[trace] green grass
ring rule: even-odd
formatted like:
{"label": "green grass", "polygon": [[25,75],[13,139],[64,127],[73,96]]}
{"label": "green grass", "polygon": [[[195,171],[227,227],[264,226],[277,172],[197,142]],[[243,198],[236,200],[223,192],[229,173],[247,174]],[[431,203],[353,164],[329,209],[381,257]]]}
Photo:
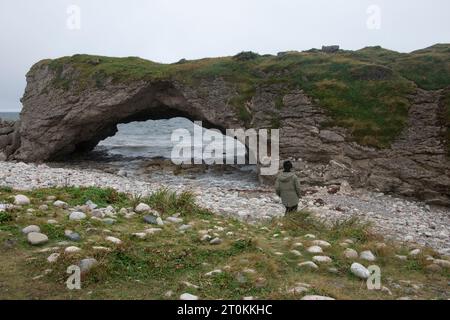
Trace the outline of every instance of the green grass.
{"label": "green grass", "polygon": [[[233,219],[214,215],[196,205],[190,192],[176,194],[165,189],[160,190],[147,197],[132,197],[121,193],[111,199],[109,190],[63,188],[21,192],[31,198],[33,208],[45,203],[47,196],[63,197],[74,204],[83,203],[87,194],[95,196],[118,209],[138,202],[145,201],[166,216],[175,212],[181,213],[185,223],[190,223],[193,228],[181,234],[175,224],[166,224],[161,232],[147,237],[144,241],[130,235],[148,228],[139,214],[129,219],[119,217],[117,223],[111,226],[102,225],[100,221],[88,220],[81,223],[68,221],[65,213],[50,205],[46,216],[26,214],[26,207],[14,211],[15,218],[0,223],[0,244],[13,240],[16,244],[3,250],[0,256],[0,299],[177,299],[180,294],[187,292],[197,295],[202,299],[241,299],[245,296],[254,296],[263,299],[298,299],[307,294],[319,294],[341,299],[390,299],[408,295],[426,299],[448,299],[448,270],[431,274],[426,271],[426,254],[438,255],[426,247],[422,256],[404,262],[395,258],[395,254],[407,254],[408,248],[396,243],[385,240],[371,231],[370,225],[355,219],[332,223],[320,221],[307,211],[261,224],[249,224]],[[353,248],[359,251],[372,250],[377,256],[376,264],[381,267],[383,284],[393,291],[393,297],[382,292],[367,290],[363,282],[348,272],[351,262],[343,257],[340,243],[349,238],[354,240]],[[51,241],[43,247],[55,247],[64,237],[64,229],[70,229],[79,233],[83,241],[76,243],[83,251],[72,255],[62,254],[57,263],[51,265],[45,260],[50,253],[41,253],[27,243],[25,237],[20,230],[29,224],[38,224]],[[304,250],[313,242],[304,236],[312,232],[317,238],[330,242],[332,246],[323,251],[334,260],[330,265],[323,265],[316,271],[299,268],[298,263],[312,259],[313,255]],[[68,275],[65,269],[87,257],[95,257],[99,264],[82,278],[82,290],[70,291],[64,286]],[[200,240],[200,230],[215,230],[223,240],[222,244],[214,246]],[[299,295],[288,293],[288,289],[293,287],[299,282],[311,284],[311,289]],[[404,285],[396,287],[403,279],[424,285],[421,290],[411,294],[411,288]],[[122,245],[113,245],[104,239],[108,234],[117,237],[123,241]],[[0,192],[0,203],[17,193],[13,189]],[[94,251],[92,246],[105,246],[111,248],[111,252]],[[222,273],[210,277],[205,273],[221,268]],[[297,257],[291,253],[292,248],[301,251],[303,257]],[[59,225],[48,225],[47,218],[57,219]],[[188,287],[186,281],[199,286],[199,290]],[[30,280],[48,270],[52,270],[43,277]],[[387,244],[383,249],[376,246],[382,240]],[[337,274],[328,272],[329,267],[337,268]],[[165,296],[168,290],[173,292],[173,296]],[[299,242],[303,243],[301,247],[295,246]],[[232,237],[225,234],[232,231]],[[253,269],[251,274],[245,269]],[[364,264],[368,263],[355,259]]]}
{"label": "green grass", "polygon": [[0,225],[13,220],[13,217],[11,213],[0,211]]}
{"label": "green grass", "polygon": [[151,207],[165,215],[169,215],[178,214],[178,213],[182,216],[198,215],[199,216],[207,216],[211,215],[211,213],[199,207],[195,203],[195,198],[194,194],[188,191],[184,191],[180,193],[173,192],[166,188],[163,188],[144,198],[141,197],[139,202],[143,202],[147,204]]}
{"label": "green grass", "polygon": [[[253,116],[247,106],[252,99],[258,87],[271,84],[280,84],[282,93],[274,98],[275,111],[283,108],[282,95],[292,89],[302,89],[328,111],[332,120],[325,126],[340,126],[348,129],[355,141],[361,144],[381,148],[388,147],[405,126],[410,103],[408,98],[415,90],[416,86],[431,90],[450,87],[450,45],[441,44],[407,54],[392,51],[378,47],[369,47],[356,51],[341,51],[336,54],[324,54],[317,50],[305,52],[289,52],[279,57],[268,55],[261,56],[250,52],[245,52],[232,57],[210,58],[174,64],[161,64],[134,57],[118,58],[84,55],[76,55],[53,60],[45,60],[35,65],[33,69],[48,65],[56,74],[53,86],[66,90],[71,89],[81,91],[90,87],[102,89],[107,81],[126,83],[137,81],[155,82],[177,80],[194,87],[203,81],[208,81],[220,77],[236,90],[236,94],[228,103],[235,111],[237,116],[246,127],[251,125]],[[63,72],[68,68],[72,68],[75,72]]]}
{"label": "green grass", "polygon": [[81,188],[73,187],[66,187],[68,188],[50,189],[43,189],[32,192],[33,196],[39,199],[43,199],[50,195],[55,195],[58,199],[66,202],[70,205],[84,205],[89,200],[102,207],[105,207],[113,204],[124,205],[129,202],[129,198],[125,194],[120,194],[113,189],[105,189],[94,187]]}

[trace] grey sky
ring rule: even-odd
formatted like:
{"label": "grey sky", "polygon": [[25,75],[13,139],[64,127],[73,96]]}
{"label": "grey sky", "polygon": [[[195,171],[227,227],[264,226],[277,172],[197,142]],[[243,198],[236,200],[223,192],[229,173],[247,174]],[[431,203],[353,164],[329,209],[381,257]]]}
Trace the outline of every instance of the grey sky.
{"label": "grey sky", "polygon": [[[138,56],[158,62],[173,62],[183,58],[191,59],[212,56],[232,55],[244,50],[250,50],[262,53],[274,53],[287,50],[303,50],[328,44],[337,44],[346,49],[357,49],[370,45],[377,45],[403,52],[407,52],[435,44],[450,42],[450,1],[446,0],[221,0],[31,0],[1,0],[0,5],[0,111],[21,110],[20,98],[25,86],[25,74],[34,63],[42,59],[82,53],[116,56]],[[70,30],[67,26],[67,8],[71,5],[77,5],[81,10],[81,30]],[[371,29],[366,26],[369,15],[366,10],[372,5],[377,5],[381,10],[381,29]]]}

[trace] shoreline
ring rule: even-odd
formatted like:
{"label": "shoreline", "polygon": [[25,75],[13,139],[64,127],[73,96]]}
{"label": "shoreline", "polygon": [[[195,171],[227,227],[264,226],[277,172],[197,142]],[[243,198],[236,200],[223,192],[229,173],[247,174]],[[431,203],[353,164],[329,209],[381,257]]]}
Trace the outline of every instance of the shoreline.
{"label": "shoreline", "polygon": [[[148,182],[137,179],[104,172],[98,170],[74,169],[50,167],[45,164],[31,164],[7,162],[0,162],[0,186],[7,186],[17,190],[29,190],[43,188],[73,186],[93,186],[114,189],[121,192],[145,196],[163,187],[178,192],[189,190],[195,194],[198,205],[224,216],[233,217],[252,223],[267,220],[284,215],[284,209],[277,196],[273,193],[271,188],[262,188],[241,190],[234,188],[224,188],[182,184],[182,180],[169,185],[165,181],[157,182]],[[339,191],[324,187],[307,188],[307,193],[301,200],[300,208],[310,211],[316,216],[328,222],[356,217],[372,223],[373,229],[390,239],[432,247],[442,255],[450,256],[450,208],[431,207],[417,201],[411,201],[361,189],[342,188]]]}

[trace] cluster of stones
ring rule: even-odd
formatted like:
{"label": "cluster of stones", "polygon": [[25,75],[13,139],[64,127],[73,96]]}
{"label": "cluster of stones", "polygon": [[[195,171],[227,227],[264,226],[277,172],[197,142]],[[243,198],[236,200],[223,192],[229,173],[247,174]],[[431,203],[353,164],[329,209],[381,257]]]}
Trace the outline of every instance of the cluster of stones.
{"label": "cluster of stones", "polygon": [[[120,218],[130,219],[136,216],[144,223],[150,226],[144,230],[130,234],[134,237],[144,239],[161,231],[167,226],[175,228],[180,234],[193,230],[195,222],[187,222],[179,213],[163,219],[158,211],[154,210],[147,203],[140,203],[133,208],[122,208],[117,211],[111,206],[100,208],[90,200],[83,205],[74,207],[50,195],[45,202],[39,205],[39,210],[46,211],[53,207],[66,216],[67,220],[75,223],[90,219],[108,225],[118,223]],[[370,277],[369,265],[375,264],[378,258],[371,250],[355,251],[355,240],[347,239],[338,244],[332,244],[327,241],[319,239],[313,234],[306,234],[300,242],[295,242],[290,249],[291,254],[301,259],[306,255],[312,258],[298,263],[299,268],[313,270],[326,269],[331,273],[339,273],[337,269],[332,267],[333,261],[332,255],[329,253],[334,246],[339,246],[342,256],[349,261],[349,272],[356,278],[364,280]],[[73,244],[84,241],[78,233],[71,230],[65,230],[65,235],[68,241],[59,243],[54,247],[44,248],[38,252],[51,252],[47,259],[48,263],[56,263],[62,254],[67,255],[79,255],[83,254],[83,249]],[[218,223],[213,228],[197,231],[199,240],[213,246],[221,245],[226,237],[234,237],[234,233]],[[48,236],[41,232],[41,228],[37,224],[24,227],[22,231],[31,245],[36,246],[44,245],[49,242]],[[450,261],[445,259],[425,256],[426,261],[428,261],[427,269],[432,272],[439,272],[450,267]],[[266,279],[256,276],[256,271],[252,269],[245,269],[235,275],[238,282],[246,282],[246,275],[253,275],[255,279],[254,286],[265,286]],[[31,207],[32,202],[27,196],[18,194],[14,198],[14,203],[11,208]],[[85,257],[78,262],[83,273],[90,271],[94,266],[98,265],[98,261],[89,257]],[[420,247],[411,248],[409,255],[397,255],[398,260],[418,259],[423,257],[423,251]],[[288,293],[296,294],[304,294],[311,290],[311,286],[303,283],[298,283],[293,287],[288,289]],[[213,277],[229,270],[229,265],[206,272],[205,277]],[[120,239],[109,234],[103,239],[112,245],[119,246],[124,242]],[[306,295],[301,299],[308,300],[330,300],[332,297]],[[186,292],[178,298],[185,300],[191,300],[200,299],[199,296]],[[113,249],[97,246],[92,248],[97,251],[110,251]],[[386,245],[378,242],[374,251],[383,249]],[[186,282],[185,286],[193,290],[199,287]],[[48,224],[57,224],[57,220],[47,220]],[[383,291],[391,294],[389,288],[383,287]],[[281,234],[274,234],[273,238],[278,238]],[[246,301],[257,297],[245,297]],[[275,255],[284,255],[280,252],[274,252]],[[32,212],[33,208],[28,208],[27,212]],[[267,228],[263,227],[266,231],[271,231]],[[169,291],[166,296],[171,296]],[[64,247],[63,252],[60,247]]]}

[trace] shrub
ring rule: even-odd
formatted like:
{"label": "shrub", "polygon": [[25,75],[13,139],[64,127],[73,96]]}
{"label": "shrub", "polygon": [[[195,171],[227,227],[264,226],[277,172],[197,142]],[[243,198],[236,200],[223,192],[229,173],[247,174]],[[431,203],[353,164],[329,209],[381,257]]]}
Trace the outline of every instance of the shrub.
{"label": "shrub", "polygon": [[239,61],[246,61],[253,60],[259,57],[260,57],[260,55],[256,53],[249,51],[244,51],[234,56],[233,59]]}
{"label": "shrub", "polygon": [[184,191],[178,194],[177,193],[166,188],[162,188],[153,193],[148,197],[142,200],[153,208],[161,212],[168,214],[180,213],[184,215],[195,212],[202,212],[201,208],[198,207],[195,202],[195,197],[193,193],[188,191]]}
{"label": "shrub", "polygon": [[0,211],[0,224],[11,221],[13,220],[12,215],[9,213],[4,211]]}

